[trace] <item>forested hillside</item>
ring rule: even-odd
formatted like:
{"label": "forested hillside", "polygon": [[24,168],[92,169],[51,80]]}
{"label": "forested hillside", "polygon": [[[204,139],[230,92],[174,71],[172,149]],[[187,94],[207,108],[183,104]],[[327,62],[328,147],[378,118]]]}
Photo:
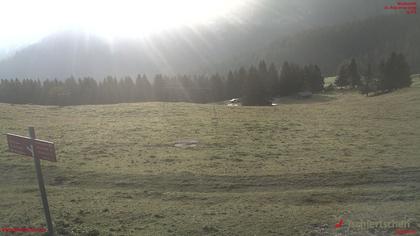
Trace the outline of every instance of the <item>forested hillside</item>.
{"label": "forested hillside", "polygon": [[353,58],[365,65],[369,63],[376,64],[393,51],[399,52],[404,54],[413,72],[420,71],[420,46],[419,42],[420,34],[420,16],[416,15],[395,14],[375,17],[365,20],[361,20],[331,27],[319,28],[301,32],[286,39],[275,42],[266,50],[266,58],[277,63],[281,63],[286,60],[304,64],[311,63],[317,63],[326,75],[335,75],[338,65],[344,61]]}
{"label": "forested hillside", "polygon": [[[57,32],[34,44],[20,50],[15,55],[0,62],[0,79],[22,78],[43,79],[64,79],[70,76],[81,77],[92,77],[96,79],[101,79],[109,75],[120,77],[129,75],[133,77],[140,73],[145,73],[149,75],[161,74],[179,74],[226,73],[231,69],[254,64],[265,57],[264,50],[274,41],[304,30],[333,25],[386,13],[383,8],[388,1],[384,0],[371,0],[367,2],[363,0],[342,1],[330,0],[306,0],[298,1],[276,0],[264,0],[260,1],[250,1],[247,8],[207,25],[200,25],[192,27],[181,27],[141,39],[114,39],[110,41],[94,35],[76,31]],[[280,67],[286,55],[281,58],[273,57]],[[297,45],[303,49],[309,45]]]}

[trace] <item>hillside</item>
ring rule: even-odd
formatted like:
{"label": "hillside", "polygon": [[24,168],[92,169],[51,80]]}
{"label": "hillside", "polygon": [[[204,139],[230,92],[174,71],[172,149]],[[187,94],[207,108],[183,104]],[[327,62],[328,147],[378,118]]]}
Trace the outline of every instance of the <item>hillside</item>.
{"label": "hillside", "polygon": [[197,26],[193,28],[183,27],[141,39],[116,39],[111,42],[95,35],[91,35],[78,31],[70,31],[58,32],[47,37],[43,40],[20,50],[13,56],[0,62],[0,78],[31,78],[35,79],[54,78],[63,79],[72,75],[76,77],[90,76],[101,79],[108,75],[122,76],[129,75],[134,76],[140,73],[153,74],[159,73],[172,74],[180,74],[218,72],[225,72],[230,69],[255,63],[262,55],[263,50],[274,41],[303,30],[334,25],[357,19],[362,19],[384,13],[383,6],[388,2],[384,0],[373,0],[368,2],[361,0],[344,1],[326,0],[313,1],[309,0],[298,1],[274,0],[251,1],[247,9],[237,13],[232,18],[222,19],[206,26]]}
{"label": "hillside", "polygon": [[[1,104],[0,131],[25,135],[27,125],[35,125],[38,138],[56,141],[58,155],[58,163],[42,162],[53,218],[58,232],[62,235],[163,235],[332,235],[339,210],[350,210],[354,221],[400,221],[408,218],[418,232],[420,223],[419,180],[420,166],[420,105],[420,77],[416,77],[413,87],[380,96],[366,98],[360,94],[347,91],[324,94],[311,100],[290,100],[275,107],[234,107],[180,103],[152,103],[62,107]],[[43,221],[33,163],[30,159],[6,152],[5,138],[0,143],[0,201],[3,206],[0,215],[2,227],[39,227]],[[173,147],[179,140],[194,139],[199,145],[189,148]],[[392,235],[393,231],[354,231],[354,235]]]}
{"label": "hillside", "polygon": [[374,17],[365,20],[361,20],[329,27],[325,27],[303,31],[297,34],[284,39],[278,40],[266,49],[265,59],[281,63],[285,60],[303,64],[315,63],[318,64],[326,75],[335,75],[339,64],[354,57],[365,65],[369,62],[374,63],[378,63],[393,51],[404,53],[411,67],[413,72],[420,71],[420,46],[418,42],[420,35],[420,29],[419,25],[420,19],[420,15],[413,15],[394,14]]}

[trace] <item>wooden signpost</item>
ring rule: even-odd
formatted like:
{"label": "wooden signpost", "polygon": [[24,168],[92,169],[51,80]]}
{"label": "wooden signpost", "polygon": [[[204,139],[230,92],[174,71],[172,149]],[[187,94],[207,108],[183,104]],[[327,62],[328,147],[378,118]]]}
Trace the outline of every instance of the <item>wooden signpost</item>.
{"label": "wooden signpost", "polygon": [[42,173],[41,167],[40,160],[46,160],[56,162],[56,158],[55,149],[54,143],[42,140],[36,139],[34,127],[29,127],[29,137],[22,136],[8,133],[6,134],[8,143],[9,151],[15,153],[28,156],[32,156],[34,160],[41,197],[48,229],[48,234],[52,236],[54,235],[53,226],[48,203],[47,196]]}

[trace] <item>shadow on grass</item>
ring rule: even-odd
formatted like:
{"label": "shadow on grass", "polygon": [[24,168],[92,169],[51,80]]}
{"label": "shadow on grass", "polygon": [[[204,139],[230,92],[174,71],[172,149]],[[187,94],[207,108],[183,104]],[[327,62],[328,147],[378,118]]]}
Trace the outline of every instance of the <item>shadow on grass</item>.
{"label": "shadow on grass", "polygon": [[337,99],[334,95],[316,94],[315,94],[311,96],[313,97],[307,98],[299,98],[295,96],[282,97],[274,99],[274,101],[273,102],[279,105],[284,104],[307,104],[318,103],[329,102]]}
{"label": "shadow on grass", "polygon": [[[197,175],[187,172],[183,172],[171,174],[153,175],[143,175],[107,173],[96,172],[92,171],[84,172],[76,170],[64,169],[53,166],[43,167],[46,184],[54,186],[64,186],[98,188],[139,188],[147,190],[183,192],[248,192],[269,191],[323,187],[346,187],[366,185],[385,185],[415,183],[420,179],[420,168],[416,167],[398,168],[389,168],[362,170],[350,172],[327,172],[323,173],[267,175],[265,176],[227,176]],[[32,178],[10,178],[0,175],[2,177],[0,183],[3,185],[13,182],[34,182]],[[14,165],[10,165],[4,164],[1,169],[5,170],[7,169],[9,173],[14,172],[14,176],[19,176],[22,169]],[[25,175],[35,175],[30,171],[23,171]],[[29,165],[27,169],[32,169]]]}
{"label": "shadow on grass", "polygon": [[[408,186],[415,186],[420,176],[420,167],[369,169],[350,172],[334,172],[299,174],[288,174],[257,176],[225,176],[197,175],[187,172],[172,174],[153,175],[115,174],[64,169],[54,166],[44,167],[44,176],[47,187],[64,188],[91,189],[119,191],[139,191],[143,197],[163,198],[167,200],[178,200],[169,198],[163,194],[168,192],[188,194],[201,193],[259,193],[292,191],[290,196],[280,200],[293,205],[305,205],[371,201],[413,201],[415,195],[419,194],[420,188],[415,187],[402,191],[394,188]],[[34,178],[9,178],[1,175],[0,185],[35,185]],[[23,170],[15,165],[5,165],[0,168],[18,176]],[[35,175],[30,171],[23,171],[23,175]],[[359,189],[361,190],[354,193],[352,189]],[[182,201],[190,199],[182,197]]]}

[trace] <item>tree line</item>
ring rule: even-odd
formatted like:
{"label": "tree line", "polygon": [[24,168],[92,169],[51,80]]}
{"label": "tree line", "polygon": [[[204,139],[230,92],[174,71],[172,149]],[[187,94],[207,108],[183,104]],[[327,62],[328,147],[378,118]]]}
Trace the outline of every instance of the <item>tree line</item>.
{"label": "tree line", "polygon": [[323,76],[317,65],[300,66],[296,64],[286,62],[282,65],[280,73],[272,62],[267,66],[266,61],[260,61],[258,66],[242,67],[237,70],[231,71],[226,75],[215,74],[211,75],[181,76],[167,76],[159,74],[150,79],[145,75],[139,75],[134,79],[128,76],[120,79],[110,76],[100,81],[89,77],[77,79],[73,77],[63,80],[49,80],[15,79],[9,80],[4,78],[0,82],[0,102],[6,103],[23,104],[56,105],[108,104],[130,102],[164,101],[179,102],[190,102],[201,103],[216,102],[234,98],[242,98],[243,105],[268,105],[273,97],[290,95],[300,91],[308,91],[317,92],[322,90],[324,86]]}
{"label": "tree line", "polygon": [[339,68],[335,82],[335,85],[339,87],[345,87],[358,88],[361,93],[368,96],[369,93],[378,94],[389,92],[398,89],[410,86],[412,82],[410,75],[410,68],[403,54],[392,52],[386,60],[382,60],[379,64],[368,63],[364,69],[359,69],[355,59],[353,59],[349,62],[342,63]]}
{"label": "tree line", "polygon": [[[243,105],[271,105],[272,98],[292,95],[302,91],[320,92],[324,90],[324,78],[319,67],[315,65],[308,65],[302,66],[284,61],[280,71],[272,62],[267,66],[266,61],[260,61],[257,66],[253,65],[247,68],[242,67],[238,70],[231,71],[223,76],[219,74],[190,76],[186,75],[178,76],[167,76],[159,74],[150,80],[146,75],[139,75],[134,79],[128,76],[120,79],[109,76],[101,81],[88,77],[78,79],[71,77],[63,81],[59,80],[47,80],[17,79],[9,80],[3,78],[0,82],[0,102],[19,104],[59,105],[107,104],[131,102],[147,102],[152,101],[205,103],[222,101],[234,98],[241,98]],[[335,83],[335,87],[347,87],[359,89],[361,93],[368,95],[373,93],[378,94],[388,92],[411,85],[410,68],[403,54],[392,52],[388,58],[377,64],[372,63],[362,64],[361,70],[355,59],[344,62],[339,66]]]}

